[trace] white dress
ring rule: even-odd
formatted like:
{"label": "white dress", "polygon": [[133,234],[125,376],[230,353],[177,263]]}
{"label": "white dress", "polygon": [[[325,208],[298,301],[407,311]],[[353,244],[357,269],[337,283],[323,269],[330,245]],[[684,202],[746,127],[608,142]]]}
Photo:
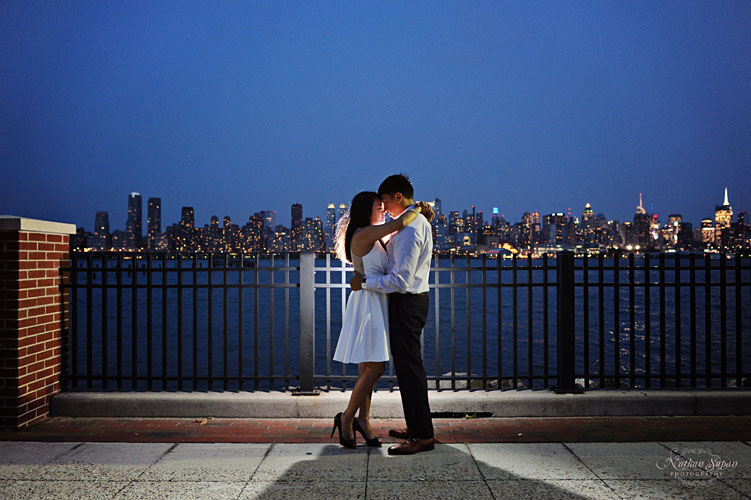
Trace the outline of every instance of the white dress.
{"label": "white dress", "polygon": [[[379,362],[390,360],[388,316],[388,295],[370,290],[359,290],[351,292],[346,307],[345,315],[333,359],[343,363]],[[376,274],[386,274],[389,264],[388,253],[378,240],[368,254],[361,258],[353,255],[354,268],[366,276]]]}

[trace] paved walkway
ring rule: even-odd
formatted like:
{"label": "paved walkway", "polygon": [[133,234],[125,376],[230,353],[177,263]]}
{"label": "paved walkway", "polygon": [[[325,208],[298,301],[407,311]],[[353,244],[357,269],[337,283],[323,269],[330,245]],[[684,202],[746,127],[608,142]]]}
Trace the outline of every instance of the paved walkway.
{"label": "paved walkway", "polygon": [[[218,499],[498,499],[735,499],[751,499],[751,417],[630,417],[435,419],[439,443],[434,451],[403,457],[388,456],[385,449],[360,446],[355,450],[342,449],[330,438],[330,419],[88,419],[54,418],[25,430],[0,432],[0,499],[9,499]],[[403,425],[403,420],[374,420],[375,431],[385,436],[388,428]]]}
{"label": "paved walkway", "polygon": [[[630,499],[634,498],[719,499],[751,498],[751,444],[742,442],[527,443],[491,443],[441,444],[433,451],[405,457],[388,456],[385,448],[346,450],[334,444],[242,443],[154,443],[28,442],[4,442],[0,459],[0,497],[4,499],[163,499],[428,499]],[[707,465],[711,455],[722,461],[711,470]]]}

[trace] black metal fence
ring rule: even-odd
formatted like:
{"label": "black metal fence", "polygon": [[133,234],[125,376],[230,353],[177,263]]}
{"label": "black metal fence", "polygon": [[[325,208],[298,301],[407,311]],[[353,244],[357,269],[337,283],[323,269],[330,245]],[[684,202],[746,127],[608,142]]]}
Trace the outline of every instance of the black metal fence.
{"label": "black metal fence", "polygon": [[[577,258],[566,252],[540,259],[434,258],[431,274],[431,312],[423,337],[423,353],[431,389],[478,389],[555,388],[561,392],[608,387],[646,388],[743,386],[749,378],[751,340],[751,259],[740,255],[704,254]],[[295,259],[235,254],[73,253],[62,291],[70,296],[64,377],[66,390],[294,390],[309,394],[317,388],[344,389],[356,379],[356,367],[338,364],[331,359],[344,313],[351,267],[306,253]],[[380,387],[393,388],[396,381],[390,365]]]}
{"label": "black metal fence", "polygon": [[[645,254],[638,264],[633,253],[606,265],[602,256],[596,259],[581,259],[575,266],[577,279],[574,285],[581,310],[581,346],[584,363],[576,375],[583,378],[585,388],[590,388],[595,381],[600,387],[611,385],[618,387],[722,387],[748,385],[751,339],[751,259],[740,254]],[[598,350],[592,352],[590,342],[593,324],[597,325]],[[613,350],[606,354],[605,330],[612,332]],[[605,312],[607,299],[613,300],[611,323],[609,327]],[[594,365],[599,367],[596,373],[590,368]],[[613,363],[607,364],[608,353]],[[594,301],[596,308],[589,307]]]}

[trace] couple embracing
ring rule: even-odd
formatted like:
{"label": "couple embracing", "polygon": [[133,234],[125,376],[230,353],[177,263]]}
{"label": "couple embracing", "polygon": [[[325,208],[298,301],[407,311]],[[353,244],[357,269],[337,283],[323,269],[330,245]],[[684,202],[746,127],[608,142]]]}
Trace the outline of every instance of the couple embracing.
{"label": "couple embracing", "polygon": [[[427,392],[427,381],[421,353],[420,337],[428,315],[429,271],[433,247],[430,221],[434,214],[426,202],[413,203],[413,188],[406,175],[391,175],[382,182],[377,192],[360,192],[352,201],[348,216],[339,224],[336,245],[339,258],[353,264],[356,272],[350,282],[352,292],[348,300],[342,328],[333,360],[360,365],[358,378],[345,411],[336,415],[332,434],[338,430],[340,445],[355,449],[357,431],[369,446],[381,446],[381,440],[373,435],[369,423],[370,404],[373,388],[383,372],[390,355],[396,372],[407,428],[390,430],[388,435],[405,440],[389,448],[388,453],[394,455],[412,454],[434,449],[434,437]],[[384,224],[386,211],[393,220]]]}

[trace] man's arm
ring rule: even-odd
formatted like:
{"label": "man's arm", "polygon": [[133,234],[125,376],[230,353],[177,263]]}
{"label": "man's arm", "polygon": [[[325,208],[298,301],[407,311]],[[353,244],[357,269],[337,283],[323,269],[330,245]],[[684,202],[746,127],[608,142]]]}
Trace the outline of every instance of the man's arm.
{"label": "man's arm", "polygon": [[394,254],[395,264],[391,271],[384,275],[368,275],[365,285],[367,289],[385,293],[405,293],[414,280],[422,249],[421,240],[418,234],[419,230],[417,226],[411,225],[404,228],[395,242]]}

